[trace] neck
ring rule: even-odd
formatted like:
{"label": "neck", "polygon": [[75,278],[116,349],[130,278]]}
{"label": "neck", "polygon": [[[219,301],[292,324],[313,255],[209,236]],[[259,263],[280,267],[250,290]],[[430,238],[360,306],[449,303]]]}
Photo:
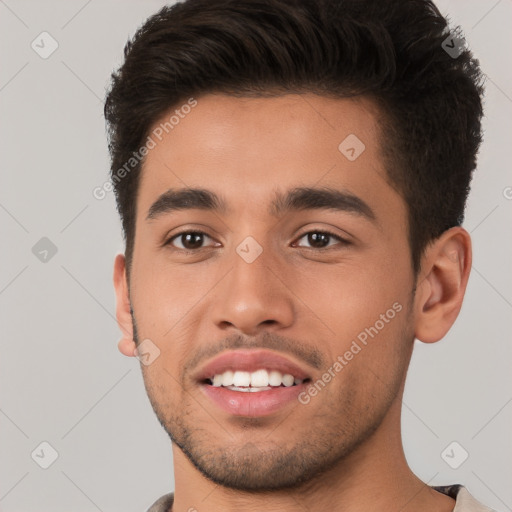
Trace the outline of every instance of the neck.
{"label": "neck", "polygon": [[434,490],[416,477],[407,465],[402,445],[400,426],[401,396],[397,397],[387,416],[373,435],[330,470],[322,474],[314,481],[310,481],[298,488],[278,490],[264,493],[245,492],[222,487],[206,479],[190,462],[177,446],[173,446],[175,485],[175,500],[172,512],[179,512],[207,510],[211,512],[227,512],[245,510],[258,510],[286,512],[301,509],[313,512],[327,510],[335,512],[366,512],[370,510],[410,512],[452,512],[456,503],[453,499]]}

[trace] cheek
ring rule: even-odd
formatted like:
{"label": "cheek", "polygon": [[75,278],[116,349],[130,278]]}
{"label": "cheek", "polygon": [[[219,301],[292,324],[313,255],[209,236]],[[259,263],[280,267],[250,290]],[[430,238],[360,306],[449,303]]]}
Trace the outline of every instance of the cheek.
{"label": "cheek", "polygon": [[412,347],[413,336],[408,315],[410,287],[407,274],[396,269],[393,274],[387,265],[380,267],[366,263],[364,265],[354,264],[342,267],[311,271],[305,281],[298,280],[294,288],[296,295],[304,298],[305,305],[297,315],[311,318],[321,336],[322,349],[330,366],[337,364],[330,372],[335,374],[331,390],[350,387],[350,393],[354,396],[379,395],[386,392],[386,387],[396,388],[397,382],[407,364],[407,347]]}
{"label": "cheek", "polygon": [[186,415],[191,406],[190,400],[187,394],[183,393],[183,389],[179,381],[177,369],[170,367],[169,361],[161,357],[151,365],[142,368],[143,379],[147,395],[154,411],[161,422],[166,425],[173,425],[182,417]]}
{"label": "cheek", "polygon": [[202,264],[198,266],[192,265],[181,265],[172,264],[165,259],[165,255],[149,256],[140,259],[134,265],[132,295],[133,308],[137,313],[137,319],[141,327],[147,330],[147,335],[151,334],[159,338],[165,339],[181,330],[182,321],[189,315],[193,315],[195,308],[205,296],[207,291],[213,286],[215,277],[208,265]]}
{"label": "cheek", "polygon": [[354,336],[364,329],[374,325],[381,315],[394,319],[400,306],[405,307],[405,302],[410,292],[409,276],[401,270],[397,272],[397,265],[358,260],[342,262],[339,266],[331,265],[308,265],[307,269],[289,273],[288,278],[292,284],[291,289],[304,302],[298,301],[299,307],[304,307],[304,315],[309,310],[309,317],[313,314],[324,322],[328,332],[334,337],[338,334]]}

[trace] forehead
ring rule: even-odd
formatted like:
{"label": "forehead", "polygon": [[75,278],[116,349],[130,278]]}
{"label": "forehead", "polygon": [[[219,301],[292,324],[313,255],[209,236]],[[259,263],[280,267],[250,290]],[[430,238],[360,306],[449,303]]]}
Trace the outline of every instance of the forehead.
{"label": "forehead", "polygon": [[378,110],[371,101],[364,99],[333,99],[310,94],[289,94],[277,97],[243,98],[210,94],[176,106],[154,125],[150,135],[155,143],[146,156],[143,166],[138,195],[138,217],[146,216],[154,201],[167,190],[191,187],[211,190],[225,199],[231,211],[259,207],[260,214],[269,211],[277,190],[284,192],[297,187],[327,187],[365,197],[367,202],[386,200],[386,195],[396,196],[395,191],[389,186],[380,150],[381,138]]}

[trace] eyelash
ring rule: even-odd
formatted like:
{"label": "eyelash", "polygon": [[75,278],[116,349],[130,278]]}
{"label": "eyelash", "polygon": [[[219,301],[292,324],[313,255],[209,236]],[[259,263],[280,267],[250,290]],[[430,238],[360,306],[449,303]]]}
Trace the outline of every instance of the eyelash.
{"label": "eyelash", "polygon": [[[346,246],[351,245],[351,242],[327,230],[312,230],[302,234],[297,240],[299,240],[312,233],[327,235],[332,238],[336,239],[342,246]],[[204,235],[211,239],[211,238],[207,233],[200,231],[192,230],[188,230],[190,231],[185,231],[175,234],[164,243],[164,246],[172,246],[172,242],[176,239],[184,235],[191,234],[195,234]],[[205,249],[208,247],[202,247],[195,249],[182,249],[178,247],[173,247],[173,249],[187,253],[191,253],[198,252],[203,249]],[[331,246],[321,248],[307,247],[301,247],[303,248],[310,249],[318,251],[323,251],[328,250]]]}

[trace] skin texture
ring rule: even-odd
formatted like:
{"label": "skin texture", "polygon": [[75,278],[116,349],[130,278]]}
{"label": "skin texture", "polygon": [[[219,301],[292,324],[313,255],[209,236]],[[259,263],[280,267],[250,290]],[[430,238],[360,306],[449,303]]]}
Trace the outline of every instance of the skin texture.
{"label": "skin texture", "polygon": [[[411,472],[404,457],[400,431],[401,399],[414,338],[430,343],[443,338],[459,313],[471,265],[471,245],[468,233],[462,228],[451,228],[426,249],[418,278],[413,275],[407,235],[407,207],[401,196],[388,181],[380,150],[379,111],[369,99],[331,99],[310,94],[290,94],[271,98],[238,98],[212,94],[197,98],[197,106],[147,154],[139,187],[133,264],[128,288],[124,256],[117,255],[114,270],[118,322],[124,334],[118,349],[127,356],[134,356],[135,340],[149,339],[160,349],[160,356],[148,366],[141,365],[147,393],[159,420],[174,441],[175,511],[196,510],[358,510],[453,511],[454,500],[427,487]],[[350,347],[353,340],[397,303],[402,308],[308,404],[292,403],[264,418],[235,417],[220,409],[203,394],[193,376],[199,365],[226,348],[267,347],[301,365],[315,381]],[[326,187],[350,193],[362,199],[374,211],[375,221],[353,212],[326,210],[290,211],[274,217],[267,210],[276,193],[297,187]],[[175,211],[147,221],[148,209],[164,191],[199,186],[217,193],[226,201],[229,210],[219,213],[199,209]],[[205,232],[201,248],[186,254],[181,236],[165,246],[165,242],[182,231]],[[264,250],[254,262],[248,264],[236,251],[237,246],[250,235]],[[337,147],[349,134],[356,134],[366,149],[352,162]],[[327,248],[315,247],[307,233],[323,233],[326,229],[349,243],[327,236]]]}

